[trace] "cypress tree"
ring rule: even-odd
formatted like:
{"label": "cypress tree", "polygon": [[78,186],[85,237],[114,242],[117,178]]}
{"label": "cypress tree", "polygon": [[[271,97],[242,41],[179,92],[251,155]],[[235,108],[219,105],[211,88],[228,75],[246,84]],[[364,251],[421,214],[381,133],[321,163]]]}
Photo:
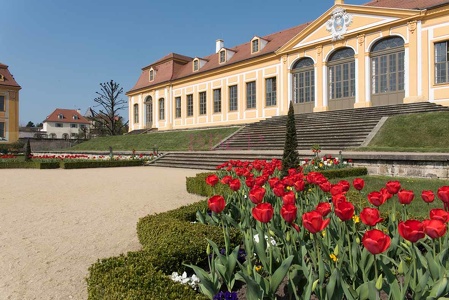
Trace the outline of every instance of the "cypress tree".
{"label": "cypress tree", "polygon": [[31,151],[30,140],[28,139],[26,144],[25,153],[25,161],[31,161]]}
{"label": "cypress tree", "polygon": [[288,169],[293,168],[298,168],[300,162],[299,158],[299,154],[297,150],[297,146],[298,146],[296,129],[294,111],[292,101],[290,104],[287,118],[286,129],[286,136],[283,155],[282,164],[282,178],[288,174]]}

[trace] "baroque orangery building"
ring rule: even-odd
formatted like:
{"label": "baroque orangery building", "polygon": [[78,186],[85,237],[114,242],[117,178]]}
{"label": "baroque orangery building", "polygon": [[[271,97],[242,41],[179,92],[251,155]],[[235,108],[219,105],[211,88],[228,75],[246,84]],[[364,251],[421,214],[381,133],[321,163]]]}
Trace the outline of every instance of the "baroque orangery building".
{"label": "baroque orangery building", "polygon": [[296,113],[322,111],[428,101],[449,106],[449,0],[374,0],[363,5],[348,5],[342,0],[335,0],[335,4],[314,21],[265,36],[248,37],[248,43],[228,48],[221,39],[216,41],[216,52],[206,57],[190,57],[172,53],[143,68],[137,83],[128,93],[130,130],[155,128],[162,130],[194,128],[248,123],[274,116],[287,114],[289,102],[293,101]]}

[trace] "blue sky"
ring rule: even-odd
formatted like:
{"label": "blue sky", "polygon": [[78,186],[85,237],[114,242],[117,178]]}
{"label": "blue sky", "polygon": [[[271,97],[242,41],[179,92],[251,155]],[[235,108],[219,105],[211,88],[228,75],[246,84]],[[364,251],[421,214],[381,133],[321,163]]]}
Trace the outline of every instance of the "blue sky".
{"label": "blue sky", "polygon": [[[0,62],[6,64],[22,88],[20,95],[20,124],[24,125],[29,121],[36,123],[42,122],[55,108],[80,109],[82,113],[95,104],[93,100],[100,89],[100,83],[112,80],[117,82],[127,91],[133,87],[143,67],[172,52],[194,57],[208,55],[215,52],[215,39],[223,39],[226,47],[230,47],[247,42],[255,35],[262,36],[286,29],[315,19],[332,7],[334,0],[257,1],[251,0],[206,1],[202,0],[183,1],[163,0],[79,0],[75,1],[61,0],[0,0],[2,15],[0,19]],[[346,0],[345,4],[364,4],[368,0]],[[128,119],[127,109],[120,114]]]}

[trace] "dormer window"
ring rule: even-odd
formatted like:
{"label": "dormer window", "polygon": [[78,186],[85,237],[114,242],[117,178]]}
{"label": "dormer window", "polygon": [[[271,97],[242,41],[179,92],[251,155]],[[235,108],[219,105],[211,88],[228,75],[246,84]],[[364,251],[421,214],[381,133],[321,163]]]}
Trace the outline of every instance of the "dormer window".
{"label": "dormer window", "polygon": [[0,74],[0,81],[4,81],[5,80],[4,76]]}
{"label": "dormer window", "polygon": [[266,40],[257,36],[255,36],[251,41],[251,54],[257,53],[259,52],[267,45],[268,41],[269,40]]}
{"label": "dormer window", "polygon": [[155,73],[153,69],[150,69],[149,74],[149,80],[152,81],[154,80]]}
{"label": "dormer window", "polygon": [[223,63],[226,62],[226,54],[225,50],[221,50],[219,53],[219,63]]}
{"label": "dormer window", "polygon": [[63,114],[58,114],[58,119],[63,119],[64,118]]}
{"label": "dormer window", "polygon": [[80,119],[79,118],[77,115],[73,115],[73,119],[76,120]]}
{"label": "dormer window", "polygon": [[255,39],[252,41],[252,45],[251,52],[254,53],[259,51],[259,39]]}
{"label": "dormer window", "polygon": [[196,58],[193,62],[193,71],[198,71],[199,69],[199,60],[197,59]]}

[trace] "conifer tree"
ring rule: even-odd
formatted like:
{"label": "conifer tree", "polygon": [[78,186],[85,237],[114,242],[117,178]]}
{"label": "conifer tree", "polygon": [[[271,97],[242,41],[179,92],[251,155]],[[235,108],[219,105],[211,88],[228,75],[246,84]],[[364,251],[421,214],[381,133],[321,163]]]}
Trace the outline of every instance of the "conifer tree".
{"label": "conifer tree", "polygon": [[28,139],[26,144],[25,153],[25,161],[31,161],[31,151],[30,140]]}
{"label": "conifer tree", "polygon": [[286,129],[286,136],[283,155],[282,164],[282,178],[288,174],[288,169],[293,168],[298,168],[300,163],[299,158],[299,154],[297,150],[298,143],[297,142],[297,135],[296,130],[294,110],[292,102],[290,104],[287,118]]}

